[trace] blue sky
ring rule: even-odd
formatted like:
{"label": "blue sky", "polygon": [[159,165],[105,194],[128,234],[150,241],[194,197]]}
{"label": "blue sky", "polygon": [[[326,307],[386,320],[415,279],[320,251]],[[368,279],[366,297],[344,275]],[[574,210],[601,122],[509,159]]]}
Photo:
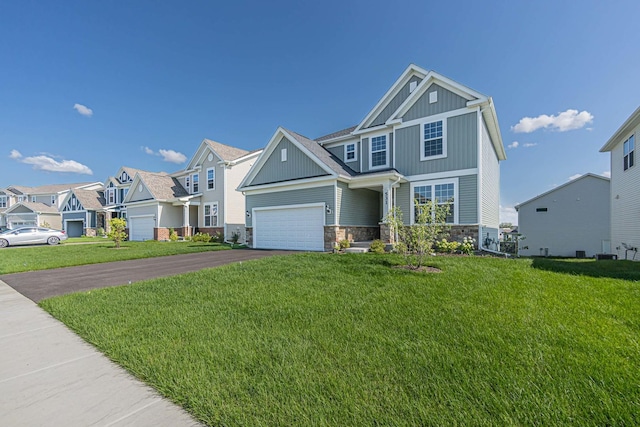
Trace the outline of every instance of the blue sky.
{"label": "blue sky", "polygon": [[264,147],[279,124],[312,138],[358,124],[410,63],[438,72],[494,98],[508,159],[501,164],[502,221],[515,221],[513,206],[587,172],[604,174],[610,171],[608,154],[599,153],[599,148],[639,105],[639,33],[635,22],[640,10],[638,1],[527,2],[327,1],[212,2],[208,1],[135,1],[75,1],[53,2],[31,1],[2,2],[0,13],[0,187],[104,180],[124,165],[147,170],[172,172],[182,169],[204,137],[249,150]]}

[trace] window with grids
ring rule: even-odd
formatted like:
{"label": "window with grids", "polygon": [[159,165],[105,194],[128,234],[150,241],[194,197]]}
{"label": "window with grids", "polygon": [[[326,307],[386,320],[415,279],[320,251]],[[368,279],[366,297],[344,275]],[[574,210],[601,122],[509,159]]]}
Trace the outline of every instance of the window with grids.
{"label": "window with grids", "polygon": [[208,169],[207,170],[207,190],[211,190],[215,189],[215,170],[214,168],[210,168]]}
{"label": "window with grids", "polygon": [[193,193],[198,193],[199,189],[199,175],[197,174],[193,174],[192,177],[192,189]]}
{"label": "window with grids", "polygon": [[218,203],[210,203],[204,205],[204,227],[218,227]]}
{"label": "window with grids", "polygon": [[350,162],[348,161],[353,161],[357,160],[356,158],[356,154],[355,143],[345,144],[345,161]]}
{"label": "window with grids", "polygon": [[115,204],[115,189],[113,188],[109,188],[107,191],[107,203],[110,205]]}
{"label": "window with grids", "polygon": [[634,147],[635,149],[634,135],[631,135],[628,140],[623,143],[623,156],[624,154],[623,162],[623,166],[625,171],[634,165]]}
{"label": "window with grids", "polygon": [[[455,219],[454,213],[455,205],[455,187],[453,183],[444,183],[442,184],[433,184],[417,186],[414,187],[414,219],[418,218],[420,207],[430,208],[436,206],[448,206],[449,208],[446,219],[446,223],[454,223]],[[435,216],[435,211],[432,209],[432,216]]]}
{"label": "window with grids", "polygon": [[425,158],[436,156],[440,156],[444,154],[444,142],[443,121],[435,121],[437,122],[427,123],[424,126],[424,132],[423,151],[422,156]]}
{"label": "window with grids", "polygon": [[188,174],[185,178],[185,187],[188,193],[191,193],[191,180],[189,175]]}
{"label": "window with grids", "polygon": [[7,206],[7,197],[5,196],[0,196],[0,208],[6,208]]}
{"label": "window with grids", "polygon": [[387,162],[387,147],[386,134],[381,136],[371,138],[371,167],[377,167],[386,166]]}

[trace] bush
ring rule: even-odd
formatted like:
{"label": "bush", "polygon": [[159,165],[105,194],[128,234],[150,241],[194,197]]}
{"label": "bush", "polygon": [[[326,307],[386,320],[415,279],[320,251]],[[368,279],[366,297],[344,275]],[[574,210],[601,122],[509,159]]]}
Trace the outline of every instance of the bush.
{"label": "bush", "polygon": [[106,233],[104,228],[103,227],[99,227],[101,228],[98,228],[97,233],[98,236],[102,237],[106,236]]}
{"label": "bush", "polygon": [[373,241],[372,241],[370,245],[370,251],[377,254],[382,254],[386,252],[386,244],[381,240],[377,239]]}
{"label": "bush", "polygon": [[224,241],[224,236],[222,232],[218,231],[212,236],[211,241],[219,243],[223,243]]}
{"label": "bush", "polygon": [[169,233],[169,240],[173,242],[177,241],[178,239],[178,235],[174,229],[172,228],[170,228]]}
{"label": "bush", "polygon": [[454,241],[449,242],[445,239],[441,239],[443,240],[436,242],[435,247],[436,251],[440,253],[454,253],[458,250],[460,246],[460,242]]}
{"label": "bush", "polygon": [[475,248],[475,239],[471,237],[465,237],[462,244],[461,244],[459,249],[461,253],[469,255],[472,254]]}
{"label": "bush", "polygon": [[350,247],[350,241],[346,239],[344,239],[339,241],[339,246],[341,250],[345,249]]}
{"label": "bush", "polygon": [[212,236],[207,233],[198,232],[192,237],[192,241],[195,242],[202,242],[207,243],[211,241],[212,240]]}
{"label": "bush", "polygon": [[231,242],[235,245],[237,244],[240,239],[240,233],[238,232],[233,232],[231,236]]}

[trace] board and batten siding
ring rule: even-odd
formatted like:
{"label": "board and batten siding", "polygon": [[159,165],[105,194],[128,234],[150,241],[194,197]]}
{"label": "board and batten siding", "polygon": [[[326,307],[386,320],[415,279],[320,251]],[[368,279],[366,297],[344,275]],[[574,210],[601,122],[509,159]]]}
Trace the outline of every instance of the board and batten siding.
{"label": "board and batten siding", "polygon": [[337,188],[337,204],[336,209],[338,217],[338,225],[343,226],[377,226],[381,219],[380,193],[376,191],[365,189],[350,189],[346,183],[339,182]]}
{"label": "board and batten siding", "polygon": [[482,120],[482,136],[481,140],[482,152],[482,169],[481,167],[482,178],[481,199],[482,225],[488,227],[498,229],[500,221],[499,215],[500,196],[500,168],[498,158],[484,120]]}
{"label": "board and batten siding", "polygon": [[[640,183],[640,126],[623,136],[611,152],[611,243],[612,251],[617,251],[619,258],[624,259],[625,253],[622,243],[640,249],[640,191],[638,191],[638,183]],[[631,135],[635,135],[635,147],[634,154],[635,165],[624,171],[623,166],[623,142],[628,139]],[[640,252],[636,256],[636,260],[640,260]],[[632,257],[633,252],[628,252],[629,257]]]}
{"label": "board and batten siding", "polygon": [[[260,170],[253,179],[250,184],[252,186],[311,177],[315,177],[328,175],[328,173],[285,137],[282,137]],[[281,149],[287,149],[287,161],[281,161]]]}
{"label": "board and batten siding", "polygon": [[[394,137],[393,133],[387,133],[383,132],[370,134],[374,136],[378,136],[387,135],[387,140],[388,162],[387,167],[377,167],[371,170],[370,163],[370,137],[363,138],[361,142],[362,148],[362,157],[361,162],[362,168],[362,172],[376,171],[376,170],[392,168],[393,166],[393,158],[394,154],[393,150],[394,146]],[[351,167],[351,162],[347,164]]]}
{"label": "board and batten siding", "polygon": [[[335,187],[331,185],[319,187],[291,190],[287,190],[276,192],[271,192],[259,194],[246,194],[246,201],[247,210],[251,213],[253,208],[268,207],[273,207],[304,204],[319,203],[324,203],[332,208],[330,213],[325,213],[325,225],[335,225],[335,220],[336,210],[334,205],[335,199]],[[252,216],[246,218],[246,227],[252,227]]]}
{"label": "board and batten siding", "polygon": [[[477,224],[477,214],[478,210],[477,195],[477,175],[473,174],[458,177],[458,191],[456,203],[458,204],[458,224]],[[400,185],[396,190],[396,203],[403,212],[403,220],[406,225],[410,223],[413,196],[410,189],[411,183],[405,183]]]}
{"label": "board and batten siding", "polygon": [[478,162],[477,149],[477,113],[471,113],[447,118],[446,142],[447,146],[447,157],[433,160],[420,160],[422,147],[423,133],[422,124],[403,128],[396,130],[395,157],[395,169],[407,176],[443,172],[464,169],[476,168]]}
{"label": "board and batten siding", "polygon": [[410,95],[410,86],[413,81],[418,84],[423,80],[416,76],[413,76],[392,99],[376,117],[372,122],[369,127],[373,127],[384,124],[390,117]]}
{"label": "board and batten siding", "polygon": [[[360,172],[360,160],[361,154],[360,145],[361,145],[359,140],[353,140],[351,141],[347,141],[342,144],[329,147],[325,147],[330,153],[336,157],[341,161],[346,164],[349,168],[356,172]],[[352,161],[345,161],[345,146],[348,144],[355,144],[356,156],[356,160]]]}
{"label": "board and batten siding", "polygon": [[[409,109],[402,117],[403,121],[405,122],[446,112],[466,107],[467,101],[466,99],[434,83],[427,88],[425,92]],[[433,103],[429,103],[429,94],[434,91],[437,92],[437,102]]]}

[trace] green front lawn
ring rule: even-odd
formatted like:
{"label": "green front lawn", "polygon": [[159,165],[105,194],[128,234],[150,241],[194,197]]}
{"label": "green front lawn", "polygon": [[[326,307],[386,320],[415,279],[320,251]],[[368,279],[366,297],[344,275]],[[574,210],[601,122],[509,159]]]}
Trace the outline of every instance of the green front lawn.
{"label": "green front lawn", "polygon": [[43,300],[43,307],[113,359],[209,425],[392,425],[640,425],[640,304],[639,263],[604,261],[581,262],[460,257],[432,258],[441,273],[417,273],[391,268],[401,260],[393,255],[349,254],[300,254],[248,262],[125,286]]}
{"label": "green front lawn", "polygon": [[4,274],[29,271],[107,262],[200,252],[230,249],[230,245],[214,243],[182,242],[162,242],[156,241],[134,242],[123,242],[120,249],[116,249],[114,242],[107,239],[97,238],[90,242],[80,240],[74,242],[71,238],[71,244],[67,241],[55,246],[42,245],[26,246],[19,246],[0,249],[0,274]]}

